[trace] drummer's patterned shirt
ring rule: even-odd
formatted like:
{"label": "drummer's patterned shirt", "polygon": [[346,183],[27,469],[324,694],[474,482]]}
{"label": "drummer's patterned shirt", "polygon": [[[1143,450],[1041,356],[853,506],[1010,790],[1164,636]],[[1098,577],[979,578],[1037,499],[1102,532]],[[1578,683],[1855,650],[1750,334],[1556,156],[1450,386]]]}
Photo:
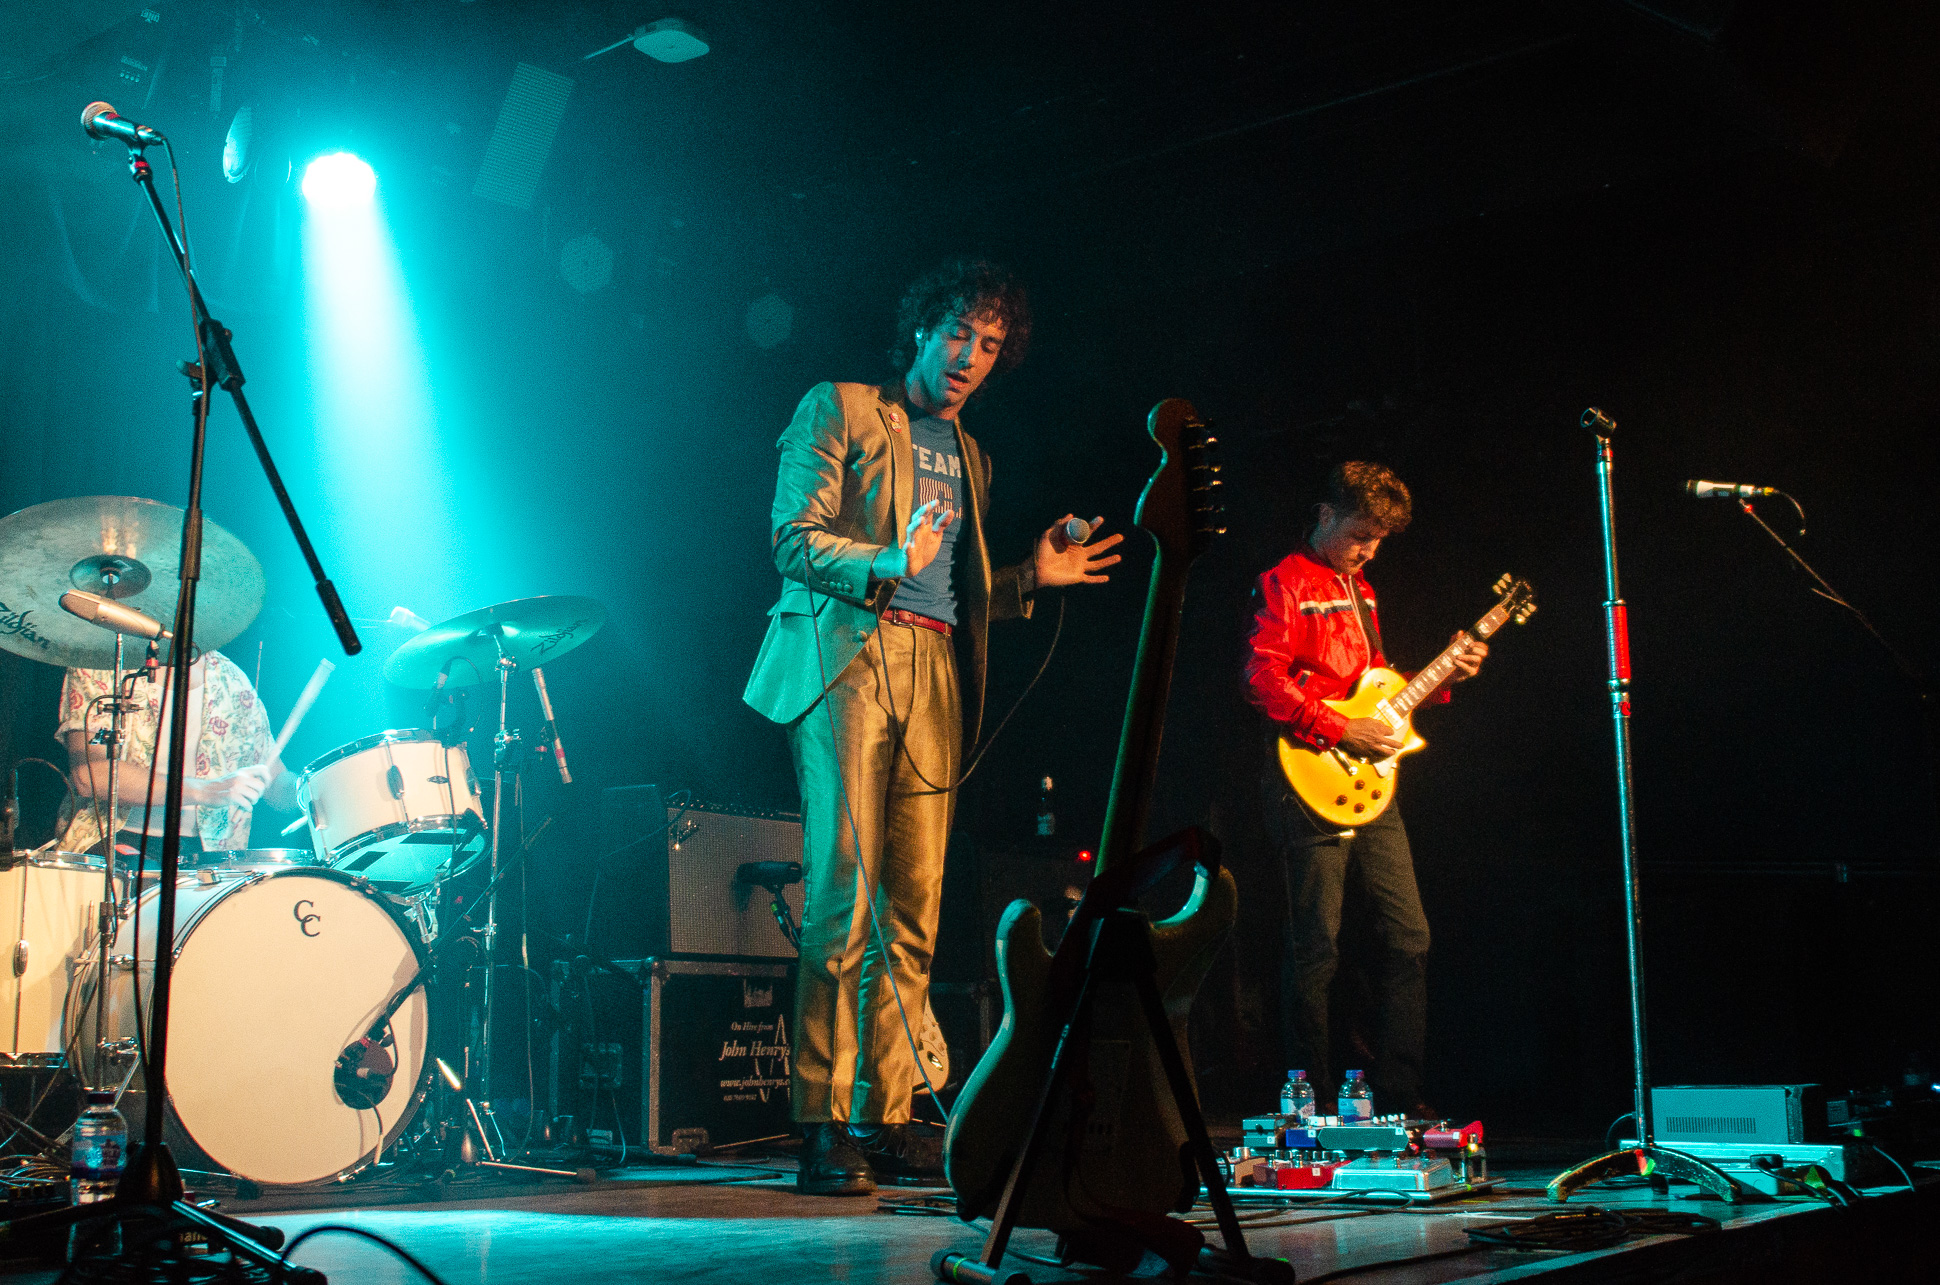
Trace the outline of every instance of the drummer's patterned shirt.
{"label": "drummer's patterned shirt", "polygon": [[[266,762],[274,740],[265,711],[245,673],[220,653],[204,653],[199,729],[194,741],[192,777],[207,779]],[[67,669],[61,697],[61,722],[54,735],[64,741],[68,731],[79,731],[90,737],[108,721],[95,702],[111,694],[111,670]],[[161,724],[161,704],[168,677],[165,669],[155,681],[135,684],[140,709],[123,723],[123,762],[149,767]],[[223,807],[192,807],[202,844],[209,849],[242,849],[248,847],[251,810],[240,806]],[[62,809],[60,849],[71,852],[84,852],[100,840],[105,802],[98,812],[91,800],[71,794]],[[139,822],[131,818],[123,828],[139,828]]]}

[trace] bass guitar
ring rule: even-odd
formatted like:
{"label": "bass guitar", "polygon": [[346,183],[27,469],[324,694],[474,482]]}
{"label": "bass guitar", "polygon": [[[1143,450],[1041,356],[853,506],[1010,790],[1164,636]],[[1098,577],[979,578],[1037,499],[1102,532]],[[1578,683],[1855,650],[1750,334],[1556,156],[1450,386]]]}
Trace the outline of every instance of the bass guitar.
{"label": "bass guitar", "polygon": [[1497,604],[1410,681],[1386,667],[1369,668],[1347,698],[1323,702],[1347,718],[1379,718],[1397,731],[1403,744],[1394,755],[1380,760],[1366,760],[1337,748],[1321,751],[1281,736],[1278,742],[1279,763],[1292,790],[1315,820],[1345,830],[1373,822],[1393,804],[1399,759],[1428,744],[1412,727],[1412,714],[1419,705],[1440,690],[1456,672],[1455,660],[1473,640],[1487,640],[1507,622],[1524,623],[1536,612],[1535,591],[1527,581],[1505,573],[1491,588],[1499,597]]}
{"label": "bass guitar", "polygon": [[[989,1279],[1011,1225],[1055,1230],[1075,1245],[1145,1243],[1184,1231],[1192,1242],[1176,1252],[1190,1256],[1199,1233],[1163,1216],[1189,1209],[1200,1192],[1195,1156],[1212,1165],[1210,1146],[1190,1147],[1178,1091],[1192,1092],[1177,1050],[1161,1050],[1152,1030],[1167,1029],[1182,1048],[1190,1004],[1236,914],[1237,892],[1209,837],[1190,832],[1166,851],[1190,849],[1198,868],[1193,891],[1178,912],[1154,924],[1132,907],[1136,896],[1167,865],[1158,849],[1142,854],[1189,568],[1218,528],[1216,467],[1206,456],[1212,441],[1189,403],[1170,399],[1153,408],[1146,426],[1163,459],[1143,490],[1135,520],[1155,541],[1156,554],[1094,878],[1054,954],[1045,949],[1039,909],[1027,900],[1014,901],[1001,920],[994,949],[1006,1007],[999,1032],[961,1091],[946,1132],[944,1165],[962,1219],[994,1218],[983,1267],[941,1254],[938,1274],[957,1281]],[[1136,958],[1137,967],[1101,966],[1100,932],[1108,919],[1113,940],[1133,943],[1110,959]],[[1184,1110],[1197,1122],[1196,1097]]]}

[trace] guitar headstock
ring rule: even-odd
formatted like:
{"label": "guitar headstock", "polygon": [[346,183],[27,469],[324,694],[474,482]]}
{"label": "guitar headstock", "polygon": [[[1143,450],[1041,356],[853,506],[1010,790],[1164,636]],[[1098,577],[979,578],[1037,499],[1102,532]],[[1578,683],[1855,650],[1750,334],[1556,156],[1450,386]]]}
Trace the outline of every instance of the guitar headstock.
{"label": "guitar headstock", "polygon": [[1511,619],[1518,625],[1525,624],[1537,609],[1534,587],[1526,580],[1509,573],[1505,573],[1492,585],[1492,590],[1500,599],[1492,616],[1499,611],[1504,619]]}
{"label": "guitar headstock", "polygon": [[1214,535],[1224,533],[1220,472],[1215,453],[1217,442],[1188,401],[1174,398],[1157,403],[1148,417],[1148,434],[1160,448],[1163,456],[1141,494],[1134,520],[1156,540],[1162,557],[1179,556],[1189,563],[1202,553]]}

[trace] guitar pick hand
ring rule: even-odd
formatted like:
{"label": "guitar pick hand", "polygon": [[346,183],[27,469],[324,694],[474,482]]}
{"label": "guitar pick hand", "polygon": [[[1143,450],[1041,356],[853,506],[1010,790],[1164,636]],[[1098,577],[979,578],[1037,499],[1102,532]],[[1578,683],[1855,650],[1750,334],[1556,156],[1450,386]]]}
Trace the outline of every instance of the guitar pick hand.
{"label": "guitar pick hand", "polygon": [[1339,749],[1367,760],[1380,760],[1393,756],[1403,747],[1399,734],[1384,720],[1368,716],[1349,720],[1339,739]]}

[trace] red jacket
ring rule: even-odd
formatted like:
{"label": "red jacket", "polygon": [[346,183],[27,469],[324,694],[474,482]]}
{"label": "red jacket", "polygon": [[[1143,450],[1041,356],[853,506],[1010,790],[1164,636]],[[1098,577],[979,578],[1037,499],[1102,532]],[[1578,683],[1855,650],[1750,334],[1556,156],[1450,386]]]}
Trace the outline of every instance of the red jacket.
{"label": "red jacket", "polygon": [[[1350,596],[1347,577],[1333,570],[1304,546],[1260,577],[1256,591],[1259,599],[1245,669],[1250,699],[1290,737],[1322,750],[1335,746],[1348,720],[1321,702],[1346,696],[1366,669],[1389,664],[1361,625]],[[1374,591],[1358,572],[1352,577],[1378,633],[1379,620]]]}

